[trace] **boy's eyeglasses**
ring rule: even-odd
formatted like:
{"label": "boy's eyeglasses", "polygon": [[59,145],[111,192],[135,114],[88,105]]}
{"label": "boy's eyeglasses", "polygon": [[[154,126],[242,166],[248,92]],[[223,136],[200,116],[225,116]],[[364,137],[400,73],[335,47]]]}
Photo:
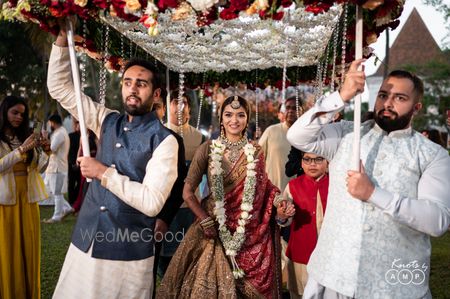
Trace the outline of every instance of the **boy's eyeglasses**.
{"label": "boy's eyeglasses", "polygon": [[303,157],[302,160],[306,165],[310,165],[313,161],[316,164],[321,164],[326,159],[322,157],[311,158],[305,157]]}

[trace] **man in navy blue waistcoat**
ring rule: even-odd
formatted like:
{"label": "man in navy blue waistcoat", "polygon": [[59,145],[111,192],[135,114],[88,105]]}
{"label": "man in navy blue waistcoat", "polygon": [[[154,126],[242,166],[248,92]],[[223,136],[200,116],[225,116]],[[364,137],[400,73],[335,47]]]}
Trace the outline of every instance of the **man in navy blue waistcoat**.
{"label": "man in navy blue waistcoat", "polygon": [[[87,95],[82,95],[86,126],[94,132],[99,139],[99,148],[96,157],[82,157],[78,159],[83,176],[92,179],[72,235],[72,241],[65,260],[53,298],[151,298],[153,289],[154,235],[155,217],[161,210],[177,177],[178,144],[175,138],[161,123],[152,111],[153,99],[160,94],[158,71],[150,62],[139,60],[132,60],[125,66],[122,79],[122,96],[125,113],[119,113],[91,100]],[[66,33],[61,30],[52,49],[49,63],[48,80],[48,88],[51,95],[55,99],[76,118],[78,118],[75,101],[75,94],[71,75]]]}

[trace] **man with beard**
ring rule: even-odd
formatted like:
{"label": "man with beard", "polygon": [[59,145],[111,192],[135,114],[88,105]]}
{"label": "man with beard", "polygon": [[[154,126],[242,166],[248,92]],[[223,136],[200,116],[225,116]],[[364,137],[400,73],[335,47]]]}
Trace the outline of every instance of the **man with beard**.
{"label": "man with beard", "polygon": [[[90,157],[82,157],[78,158],[82,175],[92,179],[74,229],[72,238],[53,298],[151,298],[153,287],[154,235],[155,217],[161,210],[177,177],[178,144],[175,138],[161,123],[152,111],[153,99],[161,92],[157,69],[150,63],[142,60],[131,60],[124,68],[122,79],[122,96],[125,112],[121,114],[95,102],[85,95],[82,95],[86,125],[90,129],[99,137],[99,147],[96,158]],[[66,33],[61,30],[52,49],[49,63],[48,80],[48,88],[51,95],[77,119],[75,96],[71,75]]]}
{"label": "man with beard", "polygon": [[440,236],[447,231],[450,221],[450,185],[448,181],[450,174],[450,159],[447,152],[440,146],[431,142],[411,127],[412,118],[422,107],[423,83],[417,76],[405,71],[392,71],[380,86],[375,105],[374,120],[368,120],[361,125],[361,167],[359,171],[350,170],[353,138],[353,123],[346,121],[329,124],[334,114],[341,110],[356,94],[364,89],[365,75],[358,68],[364,60],[356,60],[351,65],[340,91],[320,100],[291,127],[287,136],[292,145],[306,152],[314,152],[330,161],[329,168],[330,182],[327,209],[317,245],[308,263],[309,280],[304,292],[304,298],[432,298],[428,285],[430,270],[430,236]]}

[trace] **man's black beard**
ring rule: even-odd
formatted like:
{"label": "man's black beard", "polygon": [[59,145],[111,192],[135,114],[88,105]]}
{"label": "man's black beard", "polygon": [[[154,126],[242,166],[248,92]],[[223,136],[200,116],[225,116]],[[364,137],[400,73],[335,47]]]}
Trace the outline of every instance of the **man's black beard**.
{"label": "man's black beard", "polygon": [[406,114],[402,116],[398,116],[398,113],[395,112],[389,109],[388,110],[391,114],[395,115],[395,116],[394,120],[387,116],[383,116],[383,112],[387,110],[386,109],[382,109],[382,110],[375,114],[374,118],[379,127],[388,133],[392,132],[393,131],[405,129],[410,123],[411,120],[414,112],[414,109],[410,109],[412,110]]}
{"label": "man's black beard", "polygon": [[151,111],[152,103],[153,102],[149,101],[144,102],[141,100],[142,105],[138,107],[136,106],[127,106],[126,102],[127,101],[123,102],[124,111],[125,110],[128,115],[135,116],[141,116]]}

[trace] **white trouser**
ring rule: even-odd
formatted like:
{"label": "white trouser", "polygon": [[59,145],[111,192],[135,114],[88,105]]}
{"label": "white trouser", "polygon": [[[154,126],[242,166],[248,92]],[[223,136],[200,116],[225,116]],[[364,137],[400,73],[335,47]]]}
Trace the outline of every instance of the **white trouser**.
{"label": "white trouser", "polygon": [[58,221],[62,219],[65,214],[73,210],[72,209],[72,208],[68,202],[67,202],[62,194],[58,194],[60,195],[52,195],[55,203],[54,215],[53,213],[52,219]]}
{"label": "white trouser", "polygon": [[[320,284],[316,281],[310,276],[309,275],[308,281],[304,290],[303,299],[350,299],[353,297],[349,297],[339,293]],[[432,299],[431,293],[429,289],[427,293],[424,297],[421,298],[424,299]]]}

